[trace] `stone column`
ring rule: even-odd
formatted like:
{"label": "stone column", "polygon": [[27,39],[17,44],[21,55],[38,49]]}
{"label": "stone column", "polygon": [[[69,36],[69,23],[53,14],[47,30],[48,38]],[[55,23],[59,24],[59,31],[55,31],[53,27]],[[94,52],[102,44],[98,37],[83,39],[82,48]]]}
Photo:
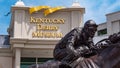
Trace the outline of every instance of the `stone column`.
{"label": "stone column", "polygon": [[82,8],[81,10],[77,11],[72,11],[71,14],[71,29],[75,28],[76,27],[83,27],[83,15],[84,13]]}
{"label": "stone column", "polygon": [[14,13],[14,37],[16,38],[20,38],[28,36],[26,34],[26,29],[25,25],[26,27],[25,20],[25,10],[20,10],[22,9],[18,10],[15,10]]}
{"label": "stone column", "polygon": [[21,56],[21,49],[20,48],[16,48],[15,53],[15,68],[20,68],[20,64]]}
{"label": "stone column", "polygon": [[80,11],[72,11],[71,14],[71,29],[75,28],[76,27],[80,26]]}

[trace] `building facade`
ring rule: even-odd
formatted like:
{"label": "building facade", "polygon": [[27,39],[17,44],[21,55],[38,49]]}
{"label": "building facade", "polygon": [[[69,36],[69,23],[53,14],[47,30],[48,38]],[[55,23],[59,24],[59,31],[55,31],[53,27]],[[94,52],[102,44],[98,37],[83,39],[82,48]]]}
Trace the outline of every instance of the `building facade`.
{"label": "building facade", "polygon": [[[11,12],[12,14],[11,21],[10,25],[8,29],[10,45],[10,47],[5,48],[1,48],[0,50],[2,50],[4,54],[0,53],[0,59],[2,59],[0,62],[0,68],[26,68],[30,65],[33,64],[37,64],[45,62],[45,61],[53,59],[53,50],[55,46],[56,43],[68,32],[75,27],[82,27],[83,21],[83,15],[85,12],[85,8],[79,7],[77,6],[76,8],[75,6],[68,8],[64,8],[53,13],[48,14],[50,15],[45,16],[44,13],[45,10],[48,10],[48,8],[43,9],[39,11],[35,12],[31,14],[30,13],[29,11],[31,7],[28,7],[24,6],[23,2],[17,2],[16,5],[11,7]],[[5,43],[5,40],[4,41]],[[8,65],[5,65],[6,64]]]}
{"label": "building facade", "polygon": [[118,12],[114,12],[112,13],[106,14],[106,19],[108,20],[104,23],[99,24],[98,28],[97,29],[96,35],[94,39],[95,39],[95,43],[96,42],[104,38],[106,38],[110,35],[114,33],[116,33],[120,32],[120,11],[116,11]]}

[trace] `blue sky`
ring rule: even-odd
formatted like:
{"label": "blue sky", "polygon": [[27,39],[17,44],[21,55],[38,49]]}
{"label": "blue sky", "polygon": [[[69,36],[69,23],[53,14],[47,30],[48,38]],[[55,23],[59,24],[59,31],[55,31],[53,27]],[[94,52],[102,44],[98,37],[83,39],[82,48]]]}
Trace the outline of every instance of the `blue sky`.
{"label": "blue sky", "polygon": [[[92,19],[96,21],[97,25],[98,24],[106,22],[106,16],[105,16],[106,14],[118,11],[120,11],[120,0],[78,0],[76,1],[79,1],[80,5],[85,8],[86,12],[84,16],[84,21],[89,20],[87,19]],[[10,10],[11,6],[15,4],[17,1],[18,0],[0,0],[0,35],[6,35],[7,33],[7,28],[8,28],[10,23],[10,19],[11,15],[7,16],[5,16]],[[22,0],[25,4],[27,6],[33,6],[46,5],[51,6],[55,7],[53,6],[58,6],[71,7],[72,4],[75,0]]]}

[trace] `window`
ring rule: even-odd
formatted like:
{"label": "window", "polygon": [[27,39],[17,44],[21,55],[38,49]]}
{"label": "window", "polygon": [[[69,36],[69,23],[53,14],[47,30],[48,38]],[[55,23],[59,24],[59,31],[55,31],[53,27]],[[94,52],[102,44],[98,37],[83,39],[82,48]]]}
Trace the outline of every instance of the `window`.
{"label": "window", "polygon": [[27,68],[31,65],[36,64],[40,64],[45,62],[49,60],[52,60],[54,58],[28,58],[22,57],[21,60],[21,68]]}
{"label": "window", "polygon": [[49,60],[52,60],[54,58],[38,58],[37,60],[38,64],[43,63]]}
{"label": "window", "polygon": [[107,29],[101,29],[103,30],[98,30],[98,36],[102,35],[107,34]]}
{"label": "window", "polygon": [[29,68],[27,67],[33,64],[36,64],[36,58],[21,58],[21,68]]}

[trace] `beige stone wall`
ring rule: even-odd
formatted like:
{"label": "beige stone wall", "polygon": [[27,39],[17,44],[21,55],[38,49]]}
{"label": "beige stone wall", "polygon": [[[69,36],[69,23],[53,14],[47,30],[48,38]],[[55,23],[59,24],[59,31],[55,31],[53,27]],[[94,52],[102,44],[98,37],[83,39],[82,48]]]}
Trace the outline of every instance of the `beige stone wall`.
{"label": "beige stone wall", "polygon": [[106,15],[107,19],[107,29],[108,35],[110,35],[114,33],[116,33],[120,31],[119,28],[120,30],[120,24],[119,26],[120,22],[120,11],[112,13]]}
{"label": "beige stone wall", "polygon": [[12,57],[0,57],[0,68],[12,68]]}
{"label": "beige stone wall", "polygon": [[[12,17],[11,26],[9,28],[12,30],[9,32],[13,32],[13,35],[10,35],[14,37],[12,38],[24,38],[31,39],[35,38],[34,36],[33,38],[33,33],[39,32],[43,32],[42,33],[37,33],[39,34],[43,34],[44,32],[44,36],[46,32],[47,35],[47,32],[53,33],[57,34],[55,33],[60,34],[58,33],[62,34],[62,37],[72,29],[76,27],[80,27],[78,26],[82,27],[83,20],[83,16],[85,9],[83,8],[68,8],[62,9],[47,16],[44,16],[43,11],[41,11],[31,14],[28,12],[29,8],[30,7],[12,7]],[[57,27],[57,30],[49,30],[39,29],[38,31],[37,27],[38,23],[38,19],[40,20],[42,19],[47,19],[47,21],[46,21],[47,23],[45,23],[45,20],[44,20],[41,24],[39,20],[39,25],[42,27],[45,26],[52,26]],[[50,21],[49,22],[48,24],[48,19],[49,20],[54,20],[55,23],[56,19],[58,22],[58,19],[60,23],[61,18],[63,23],[56,24]],[[57,38],[61,38],[61,36],[59,37],[47,37],[41,36],[43,37],[36,37],[38,39],[44,38],[45,39],[51,38],[55,39]],[[36,21],[37,18],[37,24],[33,23]]]}

